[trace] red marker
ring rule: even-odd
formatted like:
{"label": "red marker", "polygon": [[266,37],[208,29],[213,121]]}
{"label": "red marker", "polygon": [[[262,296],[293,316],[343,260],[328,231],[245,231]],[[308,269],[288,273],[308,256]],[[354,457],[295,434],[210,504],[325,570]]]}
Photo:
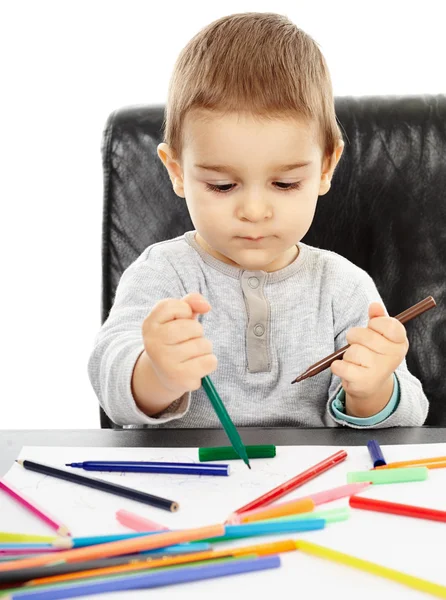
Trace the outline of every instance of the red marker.
{"label": "red marker", "polygon": [[351,496],[349,501],[350,507],[355,508],[392,514],[410,517],[437,521],[446,522],[446,511],[439,510],[385,501],[368,498],[360,496]]}
{"label": "red marker", "polygon": [[347,458],[347,451],[341,450],[317,464],[284,483],[280,485],[242,507],[233,512],[239,514],[259,508],[267,505],[287,494],[329,469],[335,466]]}

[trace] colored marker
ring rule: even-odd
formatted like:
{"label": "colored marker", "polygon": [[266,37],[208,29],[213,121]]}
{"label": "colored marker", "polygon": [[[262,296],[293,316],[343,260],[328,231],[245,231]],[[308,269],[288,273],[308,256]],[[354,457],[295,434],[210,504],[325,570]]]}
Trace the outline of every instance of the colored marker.
{"label": "colored marker", "polygon": [[66,467],[79,468],[89,471],[130,472],[173,474],[207,476],[228,476],[230,472],[229,465],[215,464],[217,465],[194,463],[179,463],[157,462],[123,461],[86,461],[82,462],[65,464]]}
{"label": "colored marker", "polygon": [[[199,448],[199,460],[203,462],[215,460],[235,460],[240,458],[233,448],[228,446],[223,447],[219,447]],[[276,447],[273,445],[250,445],[245,446],[246,452],[249,459],[266,458],[272,458],[276,456]]]}
{"label": "colored marker", "polygon": [[[76,561],[109,557],[153,550],[176,544],[201,540],[206,541],[210,538],[225,535],[225,529],[223,525],[218,524],[210,526],[178,531],[156,533],[145,536],[121,540],[92,546],[59,551],[57,558],[61,561]],[[13,565],[14,569],[33,567],[50,564],[55,560],[51,554],[46,554],[42,556],[15,561]],[[0,564],[0,571],[10,570],[10,564]]]}
{"label": "colored marker", "polygon": [[386,465],[386,462],[379,444],[376,440],[371,440],[367,442],[367,445],[372,462],[373,466],[376,467]]}
{"label": "colored marker", "polygon": [[335,466],[347,458],[347,453],[344,449],[332,455],[289,480],[271,490],[233,512],[238,514],[256,509],[267,505],[280,498],[311,480],[319,475]]}
{"label": "colored marker", "polygon": [[351,507],[354,508],[379,512],[429,520],[444,522],[446,522],[446,511],[391,502],[369,498],[358,496],[351,497],[349,502]]}
{"label": "colored marker", "polygon": [[409,587],[432,595],[439,598],[446,598],[446,586],[434,583],[427,580],[423,579],[368,561],[304,540],[296,540],[296,546],[297,550],[313,556],[315,556],[358,569],[368,573],[373,574],[404,585]]}
{"label": "colored marker", "polygon": [[439,457],[437,458],[431,458],[419,459],[403,461],[387,463],[385,466],[377,467],[379,469],[390,469],[407,467],[424,466],[430,469],[442,468],[446,468],[446,457]]}
{"label": "colored marker", "polygon": [[58,600],[64,598],[84,596],[109,592],[124,591],[153,588],[207,579],[275,568],[280,566],[280,556],[274,555],[252,558],[239,557],[228,561],[216,562],[210,564],[196,565],[171,569],[162,569],[154,572],[138,575],[134,574],[120,577],[108,577],[65,585],[61,584],[28,591],[25,587],[5,596],[5,600]]}
{"label": "colored marker", "polygon": [[130,511],[122,509],[116,512],[116,517],[119,522],[124,526],[137,532],[161,531],[169,529],[166,526],[140,516]]}
{"label": "colored marker", "polygon": [[201,379],[203,389],[212,405],[214,410],[222,425],[236,453],[250,469],[250,465],[246,450],[239,433],[232,420],[210,377],[206,376]]}
{"label": "colored marker", "polygon": [[311,531],[324,529],[325,525],[325,520],[321,519],[297,519],[283,521],[263,521],[259,522],[230,525],[225,525],[225,535],[206,539],[209,543],[220,542],[236,539],[254,536],[269,535],[307,531]]}
{"label": "colored marker", "polygon": [[204,560],[223,558],[233,556],[254,555],[261,556],[296,551],[296,545],[294,541],[289,539],[279,541],[219,550],[209,550],[174,556],[166,556],[162,557],[154,556],[129,555],[105,559],[100,559],[70,563],[61,563],[26,569],[16,570],[12,572],[0,573],[0,584],[12,586],[23,582],[36,584],[53,583],[64,579],[112,574],[112,572],[145,570],[197,562]]}
{"label": "colored marker", "polygon": [[384,469],[356,472],[351,472],[347,474],[347,479],[349,483],[368,481],[374,484],[383,484],[408,482],[423,481],[427,479],[428,475],[428,469],[425,467],[413,467],[415,468]]}
{"label": "colored marker", "polygon": [[243,523],[255,522],[283,516],[294,515],[302,513],[309,513],[314,510],[315,504],[311,498],[303,498],[291,502],[283,503],[276,505],[254,510],[252,511],[241,513],[240,520]]}

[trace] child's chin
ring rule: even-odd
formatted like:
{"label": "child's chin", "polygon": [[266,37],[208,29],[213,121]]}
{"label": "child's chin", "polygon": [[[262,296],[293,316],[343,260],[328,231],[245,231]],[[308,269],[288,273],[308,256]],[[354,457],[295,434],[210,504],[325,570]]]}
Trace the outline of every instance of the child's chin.
{"label": "child's chin", "polygon": [[268,266],[274,261],[276,257],[271,255],[267,252],[259,250],[248,250],[235,257],[231,257],[231,261],[232,260],[237,263],[239,267],[245,270],[253,271],[258,270],[267,270]]}

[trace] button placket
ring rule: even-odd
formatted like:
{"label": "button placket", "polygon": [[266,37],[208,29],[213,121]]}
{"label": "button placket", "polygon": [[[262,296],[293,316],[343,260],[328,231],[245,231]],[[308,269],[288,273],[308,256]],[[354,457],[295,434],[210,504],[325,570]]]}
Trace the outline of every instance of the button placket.
{"label": "button placket", "polygon": [[269,304],[264,294],[263,287],[268,273],[244,271],[241,276],[241,283],[247,309],[248,317],[246,336],[246,342],[248,369],[251,372],[263,372],[268,371],[271,367],[269,353],[268,326],[269,328]]}
{"label": "button placket", "polygon": [[254,326],[254,334],[259,337],[261,337],[264,333],[265,332],[265,328],[262,324],[258,324]]}
{"label": "button placket", "polygon": [[248,280],[248,284],[252,289],[256,289],[259,287],[260,283],[258,277],[251,276]]}

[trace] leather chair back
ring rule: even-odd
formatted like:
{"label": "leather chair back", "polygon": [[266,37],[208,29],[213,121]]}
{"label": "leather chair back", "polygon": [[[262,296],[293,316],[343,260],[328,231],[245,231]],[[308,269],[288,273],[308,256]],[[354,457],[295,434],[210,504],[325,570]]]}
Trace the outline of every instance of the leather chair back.
{"label": "leather chair back", "polygon": [[[336,98],[336,113],[342,128],[346,145],[328,194],[320,198],[312,226],[303,242],[337,252],[367,271],[373,278],[390,314],[394,316],[429,295],[434,297],[438,307],[406,324],[410,345],[407,361],[410,371],[421,380],[431,405],[426,424],[446,427],[446,95],[433,96]],[[150,244],[177,236],[193,228],[184,201],[175,195],[166,171],[156,153],[157,144],[162,141],[163,106],[141,106],[118,109],[109,118],[105,128],[102,147],[104,176],[102,320],[106,319],[113,302],[117,284],[124,269]],[[106,415],[101,413],[101,426],[112,426]]]}

